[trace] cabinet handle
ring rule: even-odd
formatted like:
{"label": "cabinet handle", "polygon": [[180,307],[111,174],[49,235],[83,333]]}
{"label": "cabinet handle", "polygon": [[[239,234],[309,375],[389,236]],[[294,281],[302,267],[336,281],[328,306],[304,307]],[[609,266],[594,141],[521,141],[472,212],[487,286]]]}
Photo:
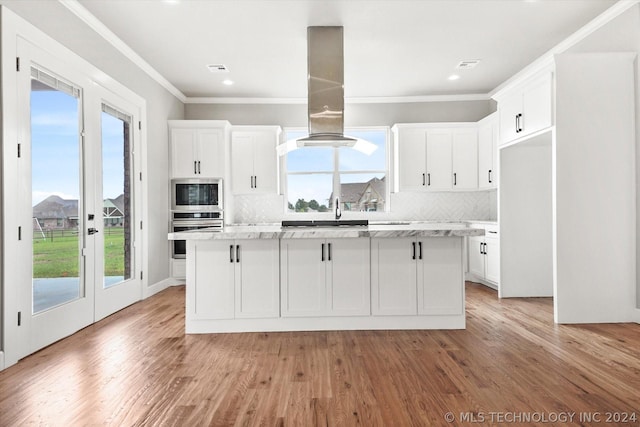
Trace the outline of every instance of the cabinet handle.
{"label": "cabinet handle", "polygon": [[324,256],[325,250],[325,245],[324,242],[321,246],[321,261],[324,262],[325,260],[325,254]]}
{"label": "cabinet handle", "polygon": [[427,173],[427,186],[430,186],[430,173]]}
{"label": "cabinet handle", "polygon": [[484,253],[486,256],[487,252],[487,247],[486,243],[483,243],[484,247]]}
{"label": "cabinet handle", "polygon": [[519,133],[519,114],[516,114],[515,117],[515,129],[516,133]]}
{"label": "cabinet handle", "polygon": [[497,234],[497,231],[488,231],[488,233],[495,234]]}
{"label": "cabinet handle", "polygon": [[415,260],[416,258],[416,243],[414,242],[412,242],[412,246],[413,250],[412,255],[412,259]]}
{"label": "cabinet handle", "polygon": [[240,263],[240,245],[236,245],[236,262],[239,263]]}
{"label": "cabinet handle", "polygon": [[197,161],[192,162],[194,163],[194,174],[197,174]]}
{"label": "cabinet handle", "polygon": [[453,183],[455,187],[457,184],[457,173],[454,172],[453,176],[454,180],[454,183]]}
{"label": "cabinet handle", "polygon": [[230,263],[233,263],[234,262],[233,251],[233,245],[230,245]]}
{"label": "cabinet handle", "polygon": [[330,243],[327,244],[328,248],[328,261],[331,261],[332,259],[332,244]]}
{"label": "cabinet handle", "polygon": [[254,176],[254,188],[257,188],[257,176]]}
{"label": "cabinet handle", "polygon": [[484,243],[480,242],[480,254],[484,254],[483,249],[483,247]]}
{"label": "cabinet handle", "polygon": [[520,113],[516,115],[516,133],[522,132],[523,128],[522,130],[521,123],[522,113]]}
{"label": "cabinet handle", "polygon": [[422,185],[425,186],[426,184],[426,175],[424,172],[422,175]]}
{"label": "cabinet handle", "polygon": [[488,182],[491,183],[492,183],[492,178],[491,176],[492,170],[488,170]]}
{"label": "cabinet handle", "polygon": [[418,242],[419,250],[419,259],[423,259],[422,250],[422,242]]}
{"label": "cabinet handle", "polygon": [[196,162],[198,163],[198,174],[201,174],[201,163],[200,161]]}

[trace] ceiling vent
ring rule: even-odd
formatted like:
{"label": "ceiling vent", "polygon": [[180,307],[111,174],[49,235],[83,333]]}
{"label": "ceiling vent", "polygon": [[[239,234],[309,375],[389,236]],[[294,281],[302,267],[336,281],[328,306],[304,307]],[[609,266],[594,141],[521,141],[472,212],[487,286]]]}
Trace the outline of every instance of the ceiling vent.
{"label": "ceiling vent", "polygon": [[208,64],[207,67],[211,73],[227,73],[230,71],[229,70],[226,65],[222,64]]}
{"label": "ceiling vent", "polygon": [[472,69],[476,67],[480,62],[480,60],[464,60],[460,62],[459,62],[455,68],[458,69]]}

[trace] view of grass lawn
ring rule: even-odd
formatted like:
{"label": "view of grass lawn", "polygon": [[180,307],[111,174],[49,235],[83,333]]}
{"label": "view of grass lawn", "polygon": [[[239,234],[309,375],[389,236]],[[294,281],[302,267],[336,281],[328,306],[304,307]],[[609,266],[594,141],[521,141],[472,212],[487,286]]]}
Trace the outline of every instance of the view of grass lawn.
{"label": "view of grass lawn", "polygon": [[[79,257],[78,236],[76,230],[57,230],[45,232],[46,238],[34,231],[33,250],[34,261],[33,270],[33,278],[79,277]],[[105,260],[105,276],[124,276],[124,229],[120,227],[112,227],[104,230]]]}

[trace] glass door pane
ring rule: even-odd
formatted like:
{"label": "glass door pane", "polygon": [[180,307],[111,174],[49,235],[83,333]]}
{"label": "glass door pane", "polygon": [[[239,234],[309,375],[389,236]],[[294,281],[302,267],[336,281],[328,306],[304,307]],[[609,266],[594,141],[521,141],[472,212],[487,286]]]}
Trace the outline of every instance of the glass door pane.
{"label": "glass door pane", "polygon": [[132,277],[132,246],[131,211],[132,197],[131,180],[130,119],[103,105],[103,109],[110,112],[102,112],[102,182],[104,230],[104,270],[103,287],[107,288],[123,282]]}
{"label": "glass door pane", "polygon": [[33,238],[33,312],[38,313],[74,300],[84,296],[81,257],[82,239],[79,227],[79,215],[81,203],[81,161],[79,119],[79,101],[72,90],[52,78],[50,86],[37,79],[32,79],[30,96],[31,112],[32,206]]}

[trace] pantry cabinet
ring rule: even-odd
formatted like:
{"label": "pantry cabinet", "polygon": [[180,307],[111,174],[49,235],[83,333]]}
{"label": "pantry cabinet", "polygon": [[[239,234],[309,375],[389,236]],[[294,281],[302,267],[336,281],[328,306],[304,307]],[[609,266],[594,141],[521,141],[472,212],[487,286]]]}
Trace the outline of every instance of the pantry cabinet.
{"label": "pantry cabinet", "polygon": [[294,239],[281,239],[281,269],[282,273],[281,290],[282,317],[345,316],[370,315],[370,256],[369,238],[331,239]]}
{"label": "pantry cabinet", "polygon": [[249,194],[270,193],[275,194],[278,190],[278,162],[276,148],[280,138],[281,128],[277,126],[234,126],[232,131],[231,144],[232,186],[234,194]]}
{"label": "pantry cabinet", "polygon": [[229,132],[230,125],[227,121],[204,120],[173,120],[169,122],[170,140],[170,164],[171,178],[220,178],[225,176],[225,147]]}

